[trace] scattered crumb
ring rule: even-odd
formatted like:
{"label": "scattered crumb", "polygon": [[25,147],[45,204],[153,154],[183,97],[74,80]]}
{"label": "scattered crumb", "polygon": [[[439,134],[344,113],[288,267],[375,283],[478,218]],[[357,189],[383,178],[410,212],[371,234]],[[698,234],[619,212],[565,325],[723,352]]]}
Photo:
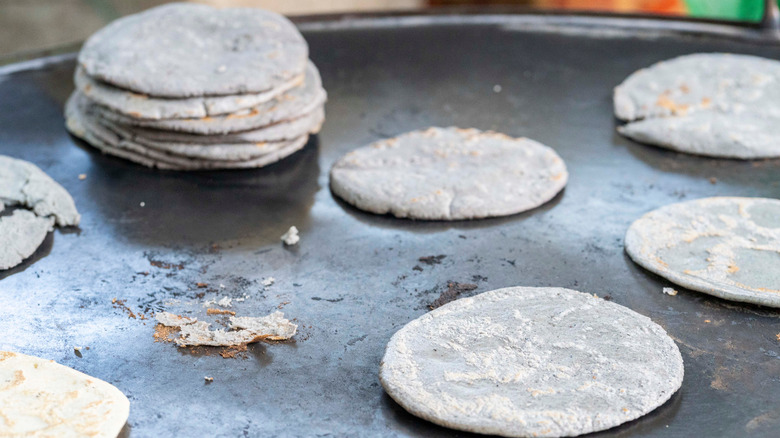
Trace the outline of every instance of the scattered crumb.
{"label": "scattered crumb", "polygon": [[208,287],[208,284],[206,283],[201,282],[197,282],[196,285],[199,288],[204,288]]}
{"label": "scattered crumb", "polygon": [[706,323],[710,323],[712,321],[708,319],[707,319],[703,321]]}
{"label": "scattered crumb", "polygon": [[204,380],[207,382],[213,382],[214,380],[214,378],[213,377],[205,376],[204,375]]}
{"label": "scattered crumb", "polygon": [[776,335],[776,338],[779,342],[780,340],[780,333],[779,333]]}
{"label": "scattered crumb", "polygon": [[282,242],[286,245],[290,246],[294,245],[298,243],[300,239],[298,230],[295,226],[291,226],[281,237]]}
{"label": "scattered crumb", "polygon": [[673,296],[677,295],[678,293],[679,292],[674,289],[669,287],[664,287],[662,290],[663,293],[668,295]]}
{"label": "scattered crumb", "polygon": [[219,353],[221,357],[226,358],[234,358],[241,355],[247,351],[247,344],[242,344],[240,345],[232,346],[222,349]]}
{"label": "scattered crumb", "polygon": [[79,174],[78,177],[78,179],[83,181],[84,180],[88,177],[87,176],[86,174]]}
{"label": "scattered crumb", "polygon": [[262,285],[266,287],[268,287],[274,284],[275,282],[275,278],[273,277],[268,277],[262,281]]}
{"label": "scattered crumb", "polygon": [[477,288],[477,284],[464,283],[450,282],[447,286],[447,290],[441,293],[441,295],[428,306],[431,310],[435,309],[443,305],[455,300],[460,293],[473,290]]}
{"label": "scattered crumb", "polygon": [[236,312],[234,311],[219,309],[210,308],[208,309],[207,310],[207,314],[212,315],[222,315],[227,314],[235,316]]}
{"label": "scattered crumb", "polygon": [[230,297],[226,296],[216,302],[216,304],[222,307],[231,307],[232,305],[232,300]]}
{"label": "scattered crumb", "polygon": [[145,205],[145,202],[140,202],[140,207],[145,207],[146,203]]}
{"label": "scattered crumb", "polygon": [[717,183],[717,178],[713,177],[711,177],[710,179],[709,177],[709,182],[714,185],[715,184]]}
{"label": "scattered crumb", "polygon": [[120,300],[116,298],[113,298],[112,301],[113,307],[116,308],[120,309],[127,313],[128,317],[131,318],[136,319],[136,315],[126,304],[126,300]]}
{"label": "scattered crumb", "polygon": [[219,287],[223,289],[227,287],[223,284],[220,284]]}
{"label": "scattered crumb", "polygon": [[76,346],[74,346],[73,349],[78,352],[81,351],[82,347]]}
{"label": "scattered crumb", "polygon": [[279,309],[281,309],[286,305],[290,303],[289,301],[286,301],[281,303],[276,307]]}

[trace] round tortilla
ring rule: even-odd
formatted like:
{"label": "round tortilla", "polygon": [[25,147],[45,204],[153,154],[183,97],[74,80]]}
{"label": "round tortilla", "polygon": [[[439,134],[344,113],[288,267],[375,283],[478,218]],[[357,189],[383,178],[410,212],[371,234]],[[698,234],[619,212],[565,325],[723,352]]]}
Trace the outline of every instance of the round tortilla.
{"label": "round tortilla", "polygon": [[328,97],[322,86],[320,75],[313,63],[309,63],[306,72],[305,81],[303,85],[260,105],[232,114],[201,118],[171,119],[158,120],[133,118],[111,110],[105,107],[99,106],[98,113],[101,117],[119,124],[152,128],[160,130],[175,131],[206,135],[223,134],[254,130],[283,121],[294,119],[310,113],[323,105]]}
{"label": "round tortilla", "polygon": [[116,20],[93,35],[86,41],[77,59],[89,76],[123,89],[150,96],[180,98],[198,96],[221,96],[263,92],[280,87],[303,72],[308,58],[308,46],[300,33],[290,21],[278,14],[257,8],[239,8],[217,9],[209,6],[189,3],[176,3],[157,7]]}
{"label": "round tortilla", "polygon": [[614,107],[616,118],[630,122],[617,129],[621,134],[638,141],[686,153],[715,157],[753,159],[780,156],[780,62],[753,56],[717,53],[687,55],[661,62],[632,74],[614,90]]}
{"label": "round tortilla", "polygon": [[648,213],[633,223],[628,230],[625,239],[626,252],[638,265],[683,287],[729,300],[776,307],[780,307],[780,200],[761,198],[714,197],[668,205]]}
{"label": "round tortilla", "polygon": [[30,209],[39,217],[54,217],[58,226],[74,226],[79,224],[80,217],[73,200],[69,193],[60,185],[34,164],[22,160],[0,155],[0,205],[12,206],[17,205]]}
{"label": "round tortilla", "polygon": [[260,93],[211,97],[205,96],[178,99],[160,98],[142,95],[117,88],[89,77],[83,68],[77,68],[74,79],[77,88],[91,100],[112,110],[134,118],[155,119],[186,118],[199,118],[232,113],[264,103],[302,84],[304,79],[303,74],[271,90]]}
{"label": "round tortilla", "polygon": [[48,232],[53,230],[54,218],[37,216],[31,211],[18,209],[13,211],[10,215],[0,215],[0,270],[5,270],[16,266],[32,255],[43,242]]}
{"label": "round tortilla", "polygon": [[118,435],[126,422],[129,414],[129,401],[118,389],[108,383],[52,361],[17,353],[0,351],[0,430],[12,436],[82,436],[114,438]]}
{"label": "round tortilla", "polygon": [[135,139],[160,143],[180,143],[196,145],[256,143],[260,142],[272,142],[295,139],[308,133],[313,134],[319,132],[324,121],[325,111],[321,105],[311,112],[295,119],[283,121],[254,130],[221,135],[205,135],[161,130],[118,124],[109,120],[100,118],[100,123],[110,128],[120,127],[130,133]]}
{"label": "round tortilla", "polygon": [[465,431],[514,437],[548,437],[573,436],[608,429],[643,416],[665,403],[681,386],[684,372],[682,357],[676,345],[663,329],[648,318],[627,308],[590,295],[567,289],[510,287],[451,302],[412,321],[391,337],[380,365],[380,381],[389,395],[410,413],[439,425]]}
{"label": "round tortilla", "polygon": [[390,213],[396,217],[429,220],[458,220],[510,215],[538,207],[553,198],[566,184],[568,175],[564,162],[551,148],[526,138],[513,138],[497,133],[450,127],[411,132],[396,138],[377,142],[350,152],[337,161],[331,171],[330,178],[332,191],[347,202],[363,210],[378,214]]}

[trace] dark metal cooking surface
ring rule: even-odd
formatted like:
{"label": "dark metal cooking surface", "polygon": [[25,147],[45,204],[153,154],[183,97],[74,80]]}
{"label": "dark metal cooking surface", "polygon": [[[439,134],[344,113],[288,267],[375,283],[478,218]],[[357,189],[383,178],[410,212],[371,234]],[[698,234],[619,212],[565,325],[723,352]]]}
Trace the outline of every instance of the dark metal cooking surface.
{"label": "dark metal cooking surface", "polygon": [[[35,162],[70,191],[84,217],[79,231],[55,231],[31,262],[0,276],[0,348],[49,358],[117,385],[131,400],[129,436],[398,435],[445,436],[455,433],[410,416],[384,394],[376,375],[386,341],[399,327],[426,312],[451,281],[478,285],[463,296],[512,285],[568,287],[605,296],[654,319],[677,341],[685,361],[684,387],[667,404],[640,420],[603,434],[613,436],[777,436],[780,414],[780,311],[728,302],[679,288],[677,297],[660,293],[670,283],[635,266],[623,252],[623,232],[641,214],[672,202],[716,195],[780,197],[780,161],[743,162],[692,157],[634,143],[615,134],[610,90],[633,71],[660,60],[691,52],[726,51],[780,58],[780,46],[762,41],[673,31],[665,21],[645,22],[641,31],[614,29],[595,33],[571,26],[539,26],[530,31],[521,17],[437,18],[307,23],[303,29],[330,96],[324,130],[304,151],[264,170],[180,174],[151,170],[80,147],[63,128],[62,106],[72,87],[73,58],[0,76],[0,153]],[[432,125],[473,127],[533,138],[554,147],[565,160],[571,175],[568,188],[549,204],[523,215],[474,222],[422,223],[365,214],[335,200],[328,189],[328,169],[341,154],[377,139]],[[280,307],[301,325],[296,343],[251,346],[244,360],[190,353],[153,340],[153,321],[133,319],[111,302],[116,296],[137,313],[183,306],[201,310],[200,301],[226,295],[236,298],[250,296],[231,308],[242,315],[264,315]],[[283,248],[278,237],[292,224],[301,230],[302,241],[296,248]],[[421,263],[419,257],[446,254],[439,264]],[[263,291],[262,279],[270,275],[277,283]],[[607,23],[601,18],[590,18],[590,25]],[[209,289],[197,289],[195,282],[209,283]]]}

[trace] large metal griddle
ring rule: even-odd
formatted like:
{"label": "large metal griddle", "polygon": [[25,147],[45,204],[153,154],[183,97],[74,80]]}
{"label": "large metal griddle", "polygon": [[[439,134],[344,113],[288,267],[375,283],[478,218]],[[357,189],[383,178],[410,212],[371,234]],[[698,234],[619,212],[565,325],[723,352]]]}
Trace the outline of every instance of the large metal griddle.
{"label": "large metal griddle", "polygon": [[[446,14],[407,16],[343,16],[300,20],[329,94],[326,126],[301,153],[261,170],[183,173],[152,170],[96,152],[66,133],[61,109],[72,88],[73,55],[5,67],[0,78],[0,153],[35,162],[70,191],[84,217],[79,230],[56,230],[29,262],[0,274],[0,348],[49,358],[117,385],[131,400],[130,420],[122,434],[130,436],[465,436],[411,416],[384,394],[376,375],[386,342],[399,327],[424,313],[451,281],[478,285],[469,295],[506,286],[562,286],[597,294],[653,318],[677,341],[686,363],[683,387],[666,405],[636,421],[603,433],[607,436],[778,436],[780,415],[780,311],[728,302],[680,288],[677,296],[663,295],[661,289],[672,284],[635,266],[623,252],[623,234],[634,218],[668,203],[717,195],[780,197],[780,160],[747,162],[693,157],[635,143],[616,135],[611,100],[612,88],[635,70],[664,59],[693,52],[726,51],[780,59],[780,44],[761,30],[715,23],[636,18],[510,14]],[[571,177],[567,189],[544,207],[511,217],[467,222],[417,222],[365,214],[335,199],[328,188],[328,169],[341,154],[374,140],[431,125],[473,127],[533,138],[554,147],[567,163]],[[152,340],[154,322],[130,318],[111,298],[123,299],[133,311],[145,314],[215,297],[214,291],[234,297],[251,296],[231,309],[245,315],[263,315],[279,308],[302,325],[295,343],[251,345],[246,359],[224,359],[208,352],[195,354]],[[301,229],[302,241],[296,248],[283,248],[278,237],[292,224]],[[440,264],[420,263],[419,257],[444,254]],[[263,292],[262,278],[274,276],[277,283]]]}

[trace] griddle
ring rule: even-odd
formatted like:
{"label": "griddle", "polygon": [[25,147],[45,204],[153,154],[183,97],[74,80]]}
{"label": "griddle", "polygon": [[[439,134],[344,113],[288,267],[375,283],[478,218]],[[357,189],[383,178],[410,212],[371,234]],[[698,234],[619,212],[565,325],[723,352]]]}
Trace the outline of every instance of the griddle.
{"label": "griddle", "polygon": [[[376,375],[386,342],[397,329],[426,312],[452,281],[477,285],[461,297],[507,286],[560,286],[593,293],[644,314],[663,326],[679,345],[686,365],[683,388],[666,404],[641,419],[602,433],[606,436],[777,436],[780,420],[780,310],[733,303],[681,288],[636,266],[623,251],[623,235],[631,222],[646,212],[674,202],[718,195],[780,198],[780,161],[719,160],[690,156],[632,142],[615,134],[611,89],[632,72],[660,60],[695,52],[735,52],[780,59],[780,44],[760,29],[705,22],[592,16],[445,13],[437,15],[339,16],[298,20],[329,93],[326,125],[304,150],[275,165],[260,170],[181,173],[149,169],[99,153],[67,134],[63,124],[62,106],[73,87],[74,54],[4,67],[0,82],[0,153],[34,162],[72,193],[83,216],[80,228],[54,231],[35,255],[20,267],[0,273],[0,348],[46,357],[116,385],[132,401],[126,436],[467,436],[410,416],[383,392]],[[555,148],[569,166],[569,186],[551,202],[532,211],[504,218],[458,222],[417,222],[363,213],[335,199],[328,187],[328,169],[343,153],[378,139],[433,125],[473,127],[533,138]],[[192,352],[153,340],[154,323],[139,316],[224,295],[249,298],[231,307],[241,315],[264,315],[279,308],[301,325],[295,343],[250,345],[245,358],[225,359],[208,351]],[[302,240],[297,247],[283,247],[279,238],[292,224],[300,228]],[[122,300],[139,317],[134,319],[112,299]],[[676,287],[678,296],[663,295],[662,287]],[[260,282],[271,275],[277,283],[265,289]]]}

